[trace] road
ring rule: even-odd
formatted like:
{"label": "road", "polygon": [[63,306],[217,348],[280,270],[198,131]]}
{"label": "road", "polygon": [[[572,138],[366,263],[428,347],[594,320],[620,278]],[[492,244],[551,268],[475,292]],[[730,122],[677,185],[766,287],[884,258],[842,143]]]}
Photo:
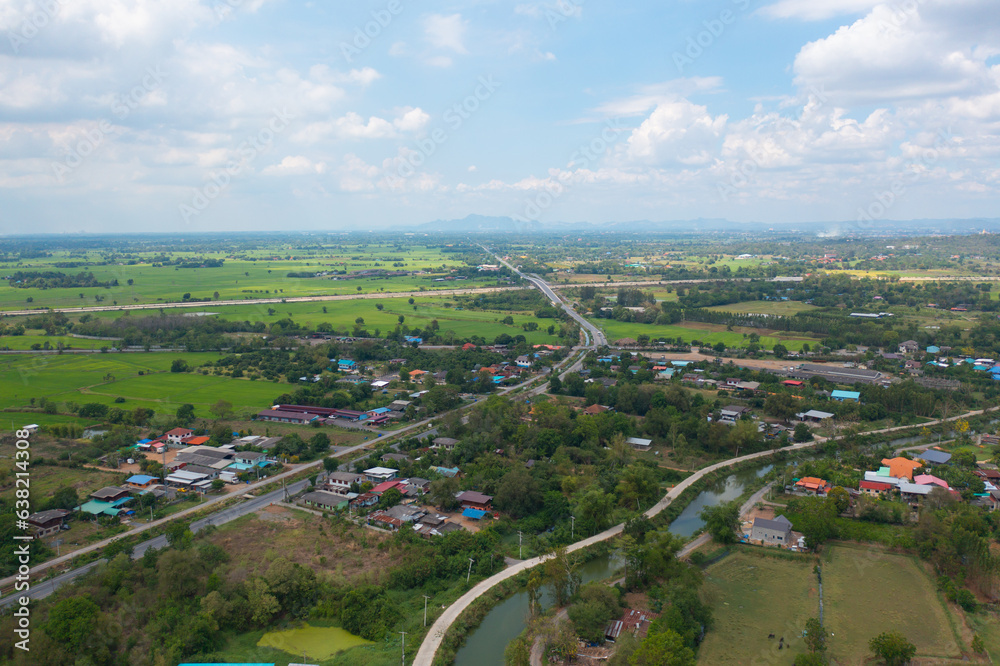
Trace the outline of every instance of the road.
{"label": "road", "polygon": [[[501,257],[493,253],[496,259],[523,279],[529,282],[541,291],[550,301],[553,305],[559,307],[573,319],[579,323],[588,336],[587,346],[594,346],[598,347],[607,345],[606,335],[602,331],[576,312],[572,307],[559,296],[547,282],[537,275],[526,275]],[[490,252],[485,246],[481,246],[485,251]]]}
{"label": "road", "polygon": [[[425,637],[413,661],[411,666],[432,666],[434,657],[450,627],[468,607],[473,602],[501,582],[541,564],[551,558],[551,553],[520,562],[478,583],[449,607],[436,620]],[[691,475],[669,490],[659,502],[644,513],[646,517],[653,518],[665,509],[689,487],[710,473],[743,463],[770,456],[775,452],[768,450],[745,455],[711,465]],[[571,553],[613,538],[622,533],[625,524],[619,524],[598,534],[570,545],[565,550]],[[794,444],[778,450],[792,452],[811,448],[828,441],[828,438],[818,437],[812,441]],[[999,406],[984,410],[976,410],[946,419],[952,421],[999,410]],[[869,434],[891,433],[914,429],[919,426],[899,426],[875,431]],[[939,424],[941,419],[920,425],[920,427]]]}

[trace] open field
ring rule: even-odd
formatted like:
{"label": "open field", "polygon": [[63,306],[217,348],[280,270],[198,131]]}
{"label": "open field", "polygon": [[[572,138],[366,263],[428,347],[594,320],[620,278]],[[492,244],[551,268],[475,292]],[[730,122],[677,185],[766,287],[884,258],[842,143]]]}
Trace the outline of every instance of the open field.
{"label": "open field", "polygon": [[[359,285],[365,293],[376,290],[401,291],[448,288],[460,284],[471,287],[495,282],[495,277],[461,282],[434,282],[434,278],[448,273],[451,268],[465,266],[456,255],[442,252],[437,248],[416,245],[402,249],[391,246],[372,245],[314,250],[294,250],[296,259],[292,259],[287,249],[276,247],[274,254],[262,251],[257,254],[258,260],[236,259],[220,253],[172,252],[169,259],[223,259],[225,264],[216,268],[187,268],[151,264],[156,253],[142,253],[141,260],[145,263],[60,268],[53,265],[60,262],[103,262],[103,257],[95,252],[82,256],[55,251],[52,257],[15,263],[0,263],[0,276],[20,271],[57,271],[72,275],[91,271],[98,282],[118,281],[119,285],[108,288],[100,287],[39,289],[11,287],[6,281],[0,285],[0,310],[21,309],[30,303],[30,307],[69,307],[96,304],[99,297],[102,304],[151,303],[177,301],[187,292],[194,298],[211,298],[216,291],[221,299],[252,297],[356,293]],[[366,278],[354,280],[334,280],[326,278],[289,278],[288,273],[315,272],[338,270],[357,271],[370,269],[424,271],[428,274],[388,278]]]}
{"label": "open field", "polygon": [[[314,328],[324,322],[341,331],[353,329],[359,316],[364,320],[364,328],[373,333],[377,330],[387,334],[399,324],[399,316],[404,316],[404,323],[411,328],[425,329],[436,319],[441,333],[452,331],[458,339],[479,335],[489,341],[502,334],[523,335],[532,343],[553,343],[558,337],[545,332],[548,326],[555,324],[557,334],[560,321],[553,319],[538,319],[530,312],[491,311],[456,309],[456,299],[415,297],[412,305],[405,298],[367,299],[323,302],[217,306],[207,303],[201,311],[213,313],[227,320],[272,323],[283,318],[290,318],[298,324]],[[113,319],[122,316],[119,312],[101,312],[92,316]],[[191,309],[167,308],[165,314],[191,314]],[[537,323],[540,330],[527,333],[521,325],[530,322]],[[157,311],[131,313],[131,317],[156,316]],[[500,323],[508,315],[513,318],[513,326]]]}
{"label": "open field", "polygon": [[[699,664],[746,664],[751,663],[792,664],[796,654],[805,650],[801,634],[807,620],[818,615],[819,598],[813,558],[779,559],[768,557],[742,549],[707,568],[702,596],[713,607],[714,625],[699,650]],[[785,650],[777,650],[780,637],[785,638]],[[768,639],[769,633],[775,633],[776,639]]]}
{"label": "open field", "polygon": [[764,314],[786,316],[791,316],[814,308],[814,306],[794,301],[750,301],[706,308],[708,310],[739,313]]}
{"label": "open field", "polygon": [[704,345],[709,346],[721,342],[730,347],[746,346],[748,342],[744,334],[756,333],[761,336],[760,344],[767,348],[771,348],[779,342],[792,351],[800,351],[803,344],[815,345],[819,340],[802,333],[770,332],[765,329],[758,329],[735,327],[733,331],[727,331],[725,326],[696,322],[686,322],[679,325],[658,326],[660,325],[613,321],[606,319],[590,319],[591,322],[604,330],[610,342],[626,337],[637,339],[639,335],[648,335],[653,340],[662,337],[675,339],[681,338],[686,342],[698,340]]}
{"label": "open field", "polygon": [[917,657],[960,658],[960,650],[952,628],[958,621],[942,603],[933,583],[920,563],[913,557],[884,553],[871,549],[838,544],[827,548],[821,563],[824,583],[825,625],[832,635],[829,642],[829,650],[839,664],[863,664],[869,655],[868,640],[884,631],[897,630],[904,634],[917,648]]}
{"label": "open field", "polygon": [[[713,607],[715,622],[699,651],[699,664],[744,664],[748,663],[791,664],[798,653],[805,650],[801,635],[806,619],[818,616],[818,585],[813,566],[818,560],[822,568],[825,626],[830,633],[829,652],[835,663],[841,666],[866,664],[869,657],[868,640],[884,631],[899,630],[917,646],[917,656],[960,660],[960,650],[952,627],[960,621],[945,607],[923,567],[914,557],[890,554],[846,544],[828,545],[821,558],[772,558],[743,549],[707,568],[703,596]],[[792,647],[778,652],[777,641],[766,638],[772,632]],[[987,631],[990,640],[1000,639]]]}
{"label": "open field", "polygon": [[[20,336],[0,336],[0,350],[15,350],[20,351],[31,350],[35,344],[35,349],[57,349],[61,343],[64,348],[79,349],[99,349],[104,346],[111,347],[115,345],[114,341],[97,340],[67,336],[47,336],[40,331],[33,331]],[[48,343],[49,347],[44,346]]]}
{"label": "open field", "polygon": [[[199,415],[209,416],[208,408],[222,398],[231,402],[236,410],[259,410],[270,404],[275,397],[288,389],[290,385],[192,373],[169,373],[172,361],[181,358],[193,367],[220,356],[214,353],[136,353],[132,354],[96,355],[10,356],[0,357],[0,408],[23,408],[29,404],[31,398],[45,398],[57,402],[98,402],[129,410],[139,407],[150,408],[161,414],[165,412],[173,413],[183,403],[192,403]],[[40,423],[45,415],[18,416],[18,420],[29,418]],[[116,397],[126,398],[124,403],[113,403]]]}

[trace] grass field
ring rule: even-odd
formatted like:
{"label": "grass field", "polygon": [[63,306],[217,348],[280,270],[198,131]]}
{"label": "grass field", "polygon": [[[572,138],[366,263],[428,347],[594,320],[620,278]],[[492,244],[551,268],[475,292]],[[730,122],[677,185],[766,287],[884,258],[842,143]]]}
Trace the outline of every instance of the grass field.
{"label": "grass field", "polygon": [[[213,306],[207,303],[201,311],[214,313],[227,320],[271,323],[283,318],[290,318],[298,324],[311,327],[327,322],[340,331],[353,329],[359,316],[364,320],[363,327],[374,334],[377,329],[384,334],[396,328],[399,316],[404,316],[404,324],[412,328],[425,329],[436,319],[442,336],[451,330],[457,339],[479,335],[491,342],[498,334],[523,335],[532,343],[551,343],[557,340],[559,321],[554,319],[538,319],[531,312],[484,311],[480,310],[456,309],[454,299],[415,297],[413,306],[404,298],[369,299],[300,303],[254,304],[227,306]],[[521,324],[536,322],[540,330],[526,333]],[[191,314],[191,309],[164,309],[166,314]],[[103,318],[116,318],[122,316],[119,312],[92,313]],[[131,317],[156,316],[158,311],[131,313]],[[509,314],[514,320],[513,326],[500,323]],[[544,330],[554,323],[557,335],[550,335]]]}
{"label": "grass field", "polygon": [[794,301],[751,301],[706,308],[708,310],[739,313],[764,314],[786,316],[791,316],[814,308],[814,306]]}
{"label": "grass field", "polygon": [[[82,258],[55,251],[52,257],[18,263],[0,263],[0,276],[19,271],[60,271],[72,276],[80,272],[92,272],[96,280],[102,282],[119,281],[118,287],[27,289],[11,287],[6,281],[0,285],[0,311],[29,307],[71,307],[96,304],[96,297],[103,298],[102,305],[180,301],[185,292],[196,298],[211,298],[216,291],[221,299],[237,299],[249,296],[261,297],[356,293],[358,285],[365,293],[380,289],[387,291],[414,291],[422,287],[429,289],[453,288],[458,285],[481,286],[495,279],[469,280],[462,283],[433,281],[435,274],[445,274],[453,267],[465,266],[456,255],[442,252],[437,248],[415,245],[401,250],[387,244],[296,251],[294,260],[286,249],[276,248],[273,255],[262,251],[256,261],[228,258],[222,253],[204,253],[197,256],[208,259],[225,259],[224,265],[217,268],[182,268],[175,266],[152,266],[153,253],[141,253],[145,263],[129,265],[81,266],[74,268],[59,268],[52,265],[61,261],[103,261],[102,257],[94,252]],[[377,268],[387,270],[425,271],[430,274],[393,278],[368,278],[356,280],[333,280],[322,278],[288,278],[289,273],[337,270],[357,271]],[[194,258],[194,253],[171,253],[171,258]],[[394,267],[392,263],[405,264]]]}
{"label": "grass field", "polygon": [[[809,618],[818,616],[818,599],[817,578],[813,571],[815,559],[806,557],[790,560],[765,557],[751,551],[741,550],[708,567],[702,592],[704,600],[713,607],[714,626],[707,634],[698,654],[699,663],[708,665],[761,663],[786,665],[793,663],[795,655],[805,650],[801,634]],[[778,641],[783,636],[786,648],[778,651]],[[775,633],[776,639],[768,639],[769,633]]]}
{"label": "grass field", "polygon": [[271,647],[294,655],[321,661],[330,659],[338,653],[355,647],[373,644],[372,642],[351,634],[340,627],[322,627],[307,624],[287,630],[267,632],[256,644],[260,647]]}
{"label": "grass field", "polygon": [[[183,403],[193,403],[197,414],[209,417],[208,407],[223,398],[231,402],[236,410],[258,410],[269,404],[277,395],[289,389],[289,385],[191,373],[170,373],[169,368],[173,360],[181,357],[194,367],[219,357],[218,353],[136,353],[132,354],[59,355],[43,356],[0,356],[0,408],[22,408],[30,404],[30,399],[44,397],[54,402],[103,403],[129,410],[138,407],[152,408],[159,414],[166,412],[172,413]],[[17,420],[30,419],[41,424],[46,415],[32,413],[31,417],[19,416]],[[114,404],[116,397],[126,398],[124,403]]]}
{"label": "grass field", "polygon": [[[771,559],[749,551],[740,551],[707,568],[702,595],[713,608],[715,623],[699,650],[699,664],[790,664],[804,647],[801,634],[807,619],[818,616],[818,585],[813,566],[818,560],[822,568],[825,628],[830,632],[829,653],[838,666],[864,665],[870,657],[868,641],[883,631],[898,630],[917,646],[917,657],[960,660],[960,650],[953,628],[959,622],[943,604],[929,577],[917,559],[845,544],[828,545],[821,558]],[[1000,632],[984,630],[984,640],[995,649],[1000,648]],[[772,632],[792,647],[778,652],[777,641],[766,638]]]}
{"label": "grass field", "polygon": [[22,351],[31,350],[33,345],[39,345],[39,349],[44,347],[47,342],[51,349],[56,349],[60,343],[66,348],[73,349],[99,349],[104,346],[113,347],[116,343],[112,341],[85,339],[69,336],[47,336],[39,332],[17,336],[0,336],[0,350],[9,350]]}
{"label": "grass field", "polygon": [[885,631],[898,630],[917,646],[917,656],[958,659],[961,653],[951,626],[957,621],[943,605],[933,583],[919,562],[913,557],[889,554],[864,548],[838,544],[827,548],[822,559],[826,627],[832,633],[828,648],[839,664],[863,664],[869,655],[868,640]]}
{"label": "grass field", "polygon": [[771,348],[779,342],[791,351],[800,351],[803,344],[815,345],[819,340],[804,334],[784,333],[767,334],[766,330],[737,327],[732,331],[727,331],[725,326],[695,322],[688,322],[677,325],[660,326],[653,324],[622,322],[604,319],[590,319],[593,323],[604,330],[610,342],[626,337],[635,339],[644,334],[654,340],[661,337],[676,339],[681,337],[686,343],[697,339],[704,345],[713,345],[721,341],[729,347],[747,346],[748,340],[743,334],[756,333],[761,336],[760,344],[767,348]]}

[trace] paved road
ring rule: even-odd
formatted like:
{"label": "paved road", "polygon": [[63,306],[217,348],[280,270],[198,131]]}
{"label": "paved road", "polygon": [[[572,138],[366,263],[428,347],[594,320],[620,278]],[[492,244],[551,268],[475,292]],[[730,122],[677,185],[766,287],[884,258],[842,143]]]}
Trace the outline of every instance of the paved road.
{"label": "paved road", "polygon": [[[498,255],[494,254],[499,261],[522,278],[529,282],[541,291],[548,297],[554,306],[559,307],[572,318],[579,323],[588,336],[587,346],[602,346],[607,345],[607,339],[602,331],[576,312],[572,307],[559,296],[545,280],[536,275],[527,275],[522,272]],[[485,251],[490,252],[485,246],[481,246]]]}
{"label": "paved road", "polygon": [[[434,657],[448,630],[461,614],[471,603],[501,582],[543,563],[551,557],[551,553],[521,562],[478,583],[449,607],[434,623],[425,637],[411,666],[432,666]],[[670,490],[659,502],[644,513],[646,517],[653,518],[665,509],[690,486],[708,474],[741,463],[770,456],[775,452],[768,450],[745,455],[708,466],[686,478]],[[570,545],[566,548],[567,552],[574,552],[613,538],[622,533],[624,524],[619,524],[598,534]],[[828,441],[828,438],[819,437],[810,442],[798,443],[779,449],[783,451],[792,452],[811,448]],[[940,423],[941,419],[917,426],[900,426],[874,431],[868,434],[892,433]],[[976,410],[947,419],[951,421],[1000,410],[999,406],[984,410]]]}

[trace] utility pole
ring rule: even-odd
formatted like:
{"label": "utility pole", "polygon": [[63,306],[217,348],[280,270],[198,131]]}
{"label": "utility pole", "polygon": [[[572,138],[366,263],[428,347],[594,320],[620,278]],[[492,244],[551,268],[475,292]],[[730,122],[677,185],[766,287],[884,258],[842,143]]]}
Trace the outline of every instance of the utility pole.
{"label": "utility pole", "polygon": [[469,582],[471,575],[471,568],[474,561],[473,558],[469,558],[469,562],[470,562],[468,571],[467,576],[467,583]]}
{"label": "utility pole", "polygon": [[401,662],[402,666],[405,666],[405,636],[407,632],[400,631],[401,637],[402,635],[401,650],[402,651]]}
{"label": "utility pole", "polygon": [[429,598],[427,595],[423,595],[424,601],[425,599],[424,612],[424,627],[426,627],[427,623],[427,602]]}
{"label": "utility pole", "polygon": [[575,541],[575,516],[571,516],[571,540]]}

